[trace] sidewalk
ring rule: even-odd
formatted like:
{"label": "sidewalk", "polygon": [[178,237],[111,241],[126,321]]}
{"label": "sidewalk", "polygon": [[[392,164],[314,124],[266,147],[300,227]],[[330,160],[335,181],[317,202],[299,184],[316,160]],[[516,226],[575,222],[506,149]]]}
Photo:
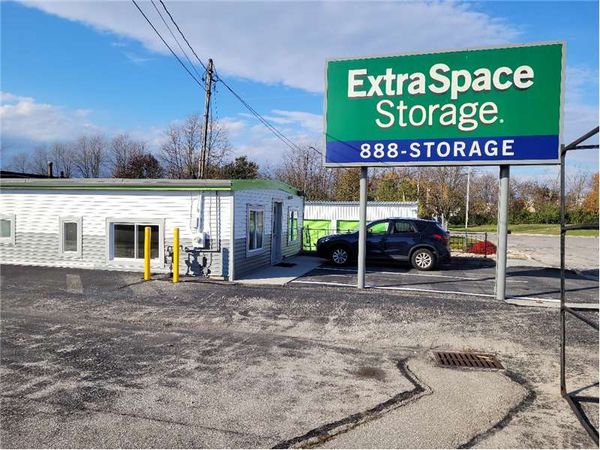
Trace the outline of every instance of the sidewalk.
{"label": "sidewalk", "polygon": [[309,272],[319,266],[324,260],[311,256],[295,256],[285,260],[285,263],[294,264],[290,267],[274,266],[265,267],[244,275],[236,279],[235,282],[248,285],[284,285],[297,278]]}

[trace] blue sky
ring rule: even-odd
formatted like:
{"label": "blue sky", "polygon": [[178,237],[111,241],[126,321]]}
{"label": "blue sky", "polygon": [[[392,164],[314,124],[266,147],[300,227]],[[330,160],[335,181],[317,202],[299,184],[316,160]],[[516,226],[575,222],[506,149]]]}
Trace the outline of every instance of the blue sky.
{"label": "blue sky", "polygon": [[[295,141],[315,146],[322,142],[323,58],[433,50],[509,43],[563,40],[567,42],[568,85],[565,114],[565,139],[570,139],[598,123],[598,2],[468,2],[324,3],[166,2],[202,60],[213,56],[218,73],[261,113]],[[57,140],[70,139],[84,132],[116,133],[125,131],[157,148],[167,125],[203,108],[203,92],[173,59],[130,2],[1,2],[1,25],[2,155],[5,162],[13,153]],[[277,165],[285,148],[221,86],[214,96],[214,112],[227,128],[237,154],[247,154],[264,165]],[[598,160],[593,151],[579,154],[572,163],[578,167],[597,168]],[[139,3],[157,25],[162,25],[150,2]],[[526,169],[516,169],[516,173],[531,173]],[[537,169],[536,173],[552,173],[545,169]],[[163,24],[164,37],[170,37]]]}

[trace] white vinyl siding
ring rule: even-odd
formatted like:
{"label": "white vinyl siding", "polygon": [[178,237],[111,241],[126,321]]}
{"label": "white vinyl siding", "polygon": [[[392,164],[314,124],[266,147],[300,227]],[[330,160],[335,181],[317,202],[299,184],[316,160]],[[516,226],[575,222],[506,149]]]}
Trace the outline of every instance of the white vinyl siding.
{"label": "white vinyl siding", "polygon": [[[336,228],[337,221],[350,221],[359,219],[359,206],[358,202],[336,202],[314,201],[312,202],[306,202],[304,208],[304,217],[308,220],[328,220],[332,221],[332,229]],[[373,221],[392,217],[411,218],[418,218],[418,202],[368,202],[367,213],[367,221]]]}
{"label": "white vinyl siding", "polygon": [[[277,189],[251,189],[235,191],[234,202],[234,224],[233,231],[234,270],[233,279],[257,269],[271,264],[273,213],[273,202],[283,202],[281,239],[282,245],[282,257],[288,258],[300,252],[300,235],[296,242],[290,243],[288,237],[289,229],[286,215],[291,207],[298,210],[298,226],[301,230],[303,217],[303,201],[302,197]],[[263,249],[256,251],[249,251],[248,234],[248,208],[250,204],[264,209],[264,226]]]}
{"label": "white vinyl siding", "polygon": [[59,254],[64,257],[80,258],[82,255],[82,217],[61,217],[59,220]]}
{"label": "white vinyl siding", "polygon": [[16,223],[16,219],[14,214],[0,214],[0,244],[15,245]]}
{"label": "white vinyl siding", "polygon": [[[15,217],[16,245],[0,245],[0,263],[13,264],[136,271],[143,269],[143,260],[125,259],[115,261],[109,258],[109,230],[107,218],[117,222],[132,220],[141,224],[148,219],[158,219],[163,222],[161,248],[172,245],[173,229],[179,227],[181,246],[191,246],[192,227],[196,225],[199,206],[199,192],[189,191],[60,190],[43,189],[29,190],[12,190],[4,187],[0,193],[1,211],[10,218]],[[226,276],[230,251],[232,193],[226,192],[204,191],[205,200],[202,210],[204,217],[204,229],[209,235],[210,248],[201,254],[207,258],[212,277]],[[59,217],[82,217],[82,256],[78,258],[58,253],[60,237]],[[169,264],[164,264],[164,250],[161,257],[152,261],[152,272],[169,272]],[[180,274],[186,273],[186,254],[182,252],[180,258]],[[243,213],[240,217],[245,227],[245,219]]]}

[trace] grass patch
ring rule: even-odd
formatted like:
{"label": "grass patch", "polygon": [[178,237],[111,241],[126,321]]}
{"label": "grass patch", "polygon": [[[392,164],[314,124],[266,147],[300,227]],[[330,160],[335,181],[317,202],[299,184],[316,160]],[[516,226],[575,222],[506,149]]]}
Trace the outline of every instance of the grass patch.
{"label": "grass patch", "polygon": [[[514,234],[529,234],[552,235],[560,235],[560,224],[511,224],[508,229]],[[497,230],[497,225],[483,225],[479,226],[469,227],[468,231],[477,232],[491,232],[495,233]],[[599,230],[577,230],[568,232],[568,236],[599,236]],[[448,230],[456,232],[464,231],[464,227],[451,226]]]}

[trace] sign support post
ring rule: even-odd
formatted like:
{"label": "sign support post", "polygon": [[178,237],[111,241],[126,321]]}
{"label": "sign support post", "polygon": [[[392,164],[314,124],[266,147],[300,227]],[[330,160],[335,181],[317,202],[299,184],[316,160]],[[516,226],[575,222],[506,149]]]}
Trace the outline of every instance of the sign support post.
{"label": "sign support post", "polygon": [[[426,53],[328,60],[325,73],[326,89],[324,110],[326,144],[323,159],[324,168],[360,168],[360,226],[359,230],[357,288],[365,288],[367,239],[366,220],[368,167],[445,166],[500,166],[497,239],[496,299],[504,300],[506,296],[506,279],[509,185],[510,165],[559,165],[564,97],[565,45],[561,41]],[[470,182],[470,170],[467,174],[467,192],[465,218],[465,244],[468,238]]]}
{"label": "sign support post", "polygon": [[359,289],[365,289],[366,258],[366,244],[367,232],[366,228],[368,185],[368,168],[364,166],[360,168],[359,207],[359,230],[358,253],[358,262],[357,285]]}
{"label": "sign support post", "polygon": [[498,225],[497,230],[498,236],[497,251],[496,274],[496,299],[501,300],[505,300],[506,284],[507,247],[508,225],[509,182],[510,174],[510,165],[500,165],[500,181],[498,207]]}

